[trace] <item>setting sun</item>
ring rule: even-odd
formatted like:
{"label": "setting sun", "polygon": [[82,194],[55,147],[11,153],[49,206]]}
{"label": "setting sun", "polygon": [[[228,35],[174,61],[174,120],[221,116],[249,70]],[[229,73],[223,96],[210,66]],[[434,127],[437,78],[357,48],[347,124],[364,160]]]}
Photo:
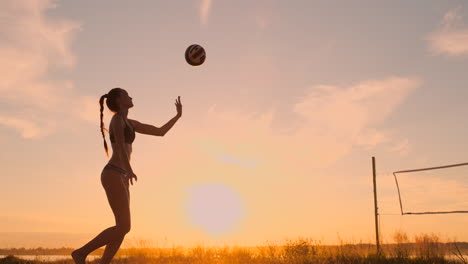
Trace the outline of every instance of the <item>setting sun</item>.
{"label": "setting sun", "polygon": [[239,223],[244,213],[242,206],[242,202],[238,194],[227,185],[215,183],[205,183],[192,186],[188,191],[188,195],[186,203],[186,208],[188,216],[194,225],[211,234],[212,235],[220,235],[232,231]]}

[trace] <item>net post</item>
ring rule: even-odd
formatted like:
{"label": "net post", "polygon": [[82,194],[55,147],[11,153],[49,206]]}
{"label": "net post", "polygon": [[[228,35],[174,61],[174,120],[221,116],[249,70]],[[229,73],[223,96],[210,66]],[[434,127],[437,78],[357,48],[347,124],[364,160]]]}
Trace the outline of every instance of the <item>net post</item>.
{"label": "net post", "polygon": [[378,210],[377,201],[376,182],[376,174],[375,157],[372,157],[372,161],[373,177],[373,183],[374,203],[374,208],[375,220],[376,240],[377,254],[380,255],[380,247],[379,234],[378,229],[379,231],[378,224]]}

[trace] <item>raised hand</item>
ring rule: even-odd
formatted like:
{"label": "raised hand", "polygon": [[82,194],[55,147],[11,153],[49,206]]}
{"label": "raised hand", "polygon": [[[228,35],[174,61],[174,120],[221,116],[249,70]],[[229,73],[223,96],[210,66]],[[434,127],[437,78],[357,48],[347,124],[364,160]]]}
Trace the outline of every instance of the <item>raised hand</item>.
{"label": "raised hand", "polygon": [[177,114],[179,117],[182,116],[182,105],[180,101],[180,97],[179,95],[175,102],[176,107],[177,111]]}

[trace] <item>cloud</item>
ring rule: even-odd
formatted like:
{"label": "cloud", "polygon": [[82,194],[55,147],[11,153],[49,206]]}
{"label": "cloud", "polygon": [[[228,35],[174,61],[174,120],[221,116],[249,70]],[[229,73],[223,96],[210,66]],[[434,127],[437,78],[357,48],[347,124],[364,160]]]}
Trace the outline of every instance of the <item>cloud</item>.
{"label": "cloud", "polygon": [[389,149],[390,151],[395,152],[402,156],[407,156],[411,148],[410,144],[408,140],[409,139],[404,139],[403,141],[397,142],[392,146]]}
{"label": "cloud", "polygon": [[306,120],[305,124],[298,134],[306,144],[311,144],[310,148],[316,157],[326,164],[330,164],[346,154],[356,145],[376,145],[387,140],[384,132],[379,131],[375,128],[382,123],[407,97],[411,91],[421,85],[421,81],[416,78],[391,77],[381,80],[367,80],[351,86],[342,88],[334,86],[320,85],[312,88],[307,96],[295,106],[295,111]]}
{"label": "cloud", "polygon": [[27,120],[9,117],[0,116],[0,125],[5,125],[3,126],[11,127],[20,132],[23,137],[26,138],[32,138],[37,137],[46,132],[35,123],[31,121]]}
{"label": "cloud", "polygon": [[444,16],[440,24],[436,30],[430,34],[428,38],[429,42],[429,46],[430,50],[436,54],[445,54],[451,56],[463,56],[468,55],[468,28],[463,22],[463,17],[461,14],[461,8],[456,8],[447,12]]}
{"label": "cloud", "polygon": [[[94,96],[83,96],[79,98],[74,102],[75,107],[73,107],[73,110],[77,116],[78,116],[83,120],[85,120],[91,122],[97,123],[99,120],[100,107],[98,103],[98,97]],[[106,108],[105,101],[104,103],[104,109],[106,110],[103,114],[107,116],[110,111]]]}
{"label": "cloud", "polygon": [[203,25],[207,24],[209,15],[211,10],[212,2],[212,0],[201,0],[200,9],[199,8],[201,22]]}
{"label": "cloud", "polygon": [[56,80],[50,76],[50,69],[58,70],[70,68],[74,66],[76,59],[70,47],[76,32],[80,29],[80,24],[74,21],[62,19],[49,19],[44,14],[47,9],[56,8],[54,1],[44,0],[5,0],[0,3],[0,16],[2,20],[0,27],[2,34],[0,38],[0,56],[2,60],[0,67],[2,74],[0,81],[0,101],[3,106],[11,106],[3,110],[0,116],[0,125],[16,130],[25,138],[41,137],[53,132],[57,122],[64,119],[62,115],[64,109],[68,109],[75,101],[83,101],[73,93],[74,85],[70,80]]}
{"label": "cloud", "polygon": [[[405,100],[411,91],[422,84],[418,78],[390,77],[382,80],[369,80],[345,87],[341,87],[329,85],[319,85],[311,87],[305,96],[300,99],[293,107],[294,112],[301,118],[301,124],[293,134],[286,135],[274,132],[271,125],[275,115],[275,110],[270,110],[260,115],[251,116],[235,111],[223,111],[214,108],[209,111],[203,121],[208,123],[199,127],[210,126],[210,131],[200,131],[204,138],[208,138],[209,142],[205,141],[205,148],[209,148],[209,153],[221,153],[242,159],[259,161],[259,165],[270,164],[282,164],[289,168],[321,168],[330,166],[339,159],[347,154],[356,146],[369,148],[388,142],[395,142],[387,132],[376,129],[380,124],[397,109],[400,104]],[[404,151],[404,147],[398,147],[398,151]]]}
{"label": "cloud", "polygon": [[382,131],[378,131],[375,129],[368,129],[367,131],[363,131],[357,139],[356,144],[357,145],[362,146],[368,149],[385,142],[388,141],[389,135],[386,133]]}

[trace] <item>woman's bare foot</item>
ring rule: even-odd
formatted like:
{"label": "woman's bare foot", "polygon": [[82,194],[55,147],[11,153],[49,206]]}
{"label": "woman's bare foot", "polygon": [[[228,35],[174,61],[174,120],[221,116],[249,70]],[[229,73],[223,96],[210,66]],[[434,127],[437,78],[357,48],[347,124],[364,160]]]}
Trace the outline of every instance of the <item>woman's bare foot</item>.
{"label": "woman's bare foot", "polygon": [[73,259],[76,264],[85,264],[86,262],[85,263],[86,256],[81,255],[78,250],[76,250],[72,252],[71,255]]}

